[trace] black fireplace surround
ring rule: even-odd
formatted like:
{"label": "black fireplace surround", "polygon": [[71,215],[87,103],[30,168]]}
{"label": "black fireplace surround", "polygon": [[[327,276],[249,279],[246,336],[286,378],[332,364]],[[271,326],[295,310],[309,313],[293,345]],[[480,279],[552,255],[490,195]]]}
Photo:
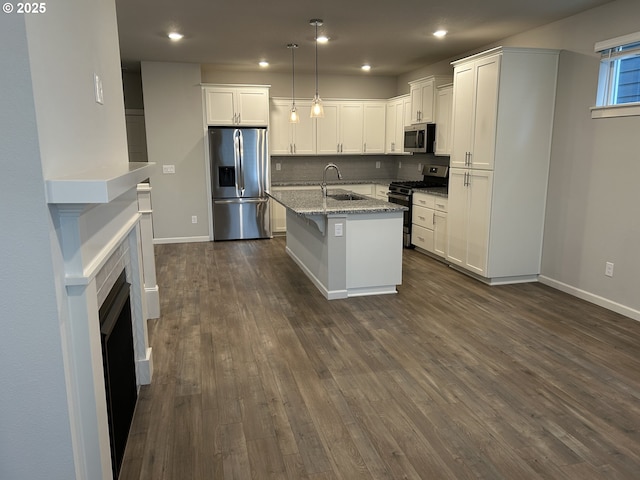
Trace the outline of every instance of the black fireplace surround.
{"label": "black fireplace surround", "polygon": [[126,277],[124,269],[100,308],[99,313],[105,383],[110,440],[113,475],[114,480],[118,478],[137,399],[137,389],[135,367],[130,296],[130,284],[126,282]]}

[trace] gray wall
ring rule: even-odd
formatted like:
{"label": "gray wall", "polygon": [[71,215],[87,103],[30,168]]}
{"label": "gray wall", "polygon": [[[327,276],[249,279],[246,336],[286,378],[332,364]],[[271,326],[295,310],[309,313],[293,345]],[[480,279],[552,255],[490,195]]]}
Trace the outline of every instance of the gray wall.
{"label": "gray wall", "polygon": [[[334,75],[319,74],[319,94],[322,99],[338,98],[353,98],[386,99],[396,96],[396,77],[378,76],[364,74],[360,76]],[[247,72],[228,72],[216,70],[214,66],[208,65],[202,65],[202,83],[258,84],[263,85],[270,85],[270,97],[291,97],[292,89],[292,78],[290,73]],[[315,92],[315,76],[311,74],[296,73],[296,98],[305,98],[312,99]],[[408,93],[408,88],[402,93]]]}
{"label": "gray wall", "polygon": [[[196,64],[174,63],[142,62],[141,67],[144,95],[144,105],[149,161],[159,164],[150,180],[152,191],[154,239],[159,242],[209,240],[208,207],[204,145],[202,94],[200,83],[200,66]],[[162,174],[162,164],[175,165],[176,174]],[[192,224],[191,216],[198,216],[198,224]]]}
{"label": "gray wall", "polygon": [[[127,163],[126,140],[114,0],[90,1],[68,0],[62,9],[50,8],[43,15],[0,15],[0,60],[4,67],[0,82],[0,144],[3,173],[0,177],[1,220],[0,249],[3,253],[0,270],[0,366],[0,479],[76,479],[69,413],[62,343],[74,340],[62,338],[61,331],[68,320],[61,255],[55,226],[44,196],[44,179],[75,173],[103,165]],[[105,104],[99,107],[93,99],[93,71],[103,76]]]}
{"label": "gray wall", "polygon": [[[593,50],[595,42],[639,31],[640,3],[635,0],[621,0],[504,40],[504,45],[563,49],[560,60],[546,215],[542,268],[542,274],[570,291],[598,300],[595,296],[631,308],[638,314],[640,309],[640,256],[637,249],[640,244],[640,189],[637,184],[640,173],[640,137],[640,117],[591,119],[589,107],[595,105],[599,60]],[[604,274],[606,261],[615,263],[614,278],[607,278]]]}

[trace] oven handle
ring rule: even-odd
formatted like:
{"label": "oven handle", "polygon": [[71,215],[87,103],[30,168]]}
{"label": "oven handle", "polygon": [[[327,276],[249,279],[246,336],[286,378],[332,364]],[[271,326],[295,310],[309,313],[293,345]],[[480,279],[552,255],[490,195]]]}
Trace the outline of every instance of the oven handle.
{"label": "oven handle", "polygon": [[393,193],[387,193],[389,200],[394,199],[400,200],[406,202],[410,202],[410,196],[397,194]]}

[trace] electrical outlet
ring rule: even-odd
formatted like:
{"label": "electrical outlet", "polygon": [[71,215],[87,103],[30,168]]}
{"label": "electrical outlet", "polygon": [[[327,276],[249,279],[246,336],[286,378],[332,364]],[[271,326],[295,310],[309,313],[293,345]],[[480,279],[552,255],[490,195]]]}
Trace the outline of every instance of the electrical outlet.
{"label": "electrical outlet", "polygon": [[194,215],[194,216],[191,217],[192,224],[197,224],[198,222],[198,217]]}
{"label": "electrical outlet", "polygon": [[335,236],[338,237],[342,237],[343,235],[343,225],[342,223],[339,223],[335,224]]}
{"label": "electrical outlet", "polygon": [[162,170],[163,174],[175,174],[175,165],[162,165]]}
{"label": "electrical outlet", "polygon": [[606,262],[605,267],[605,275],[609,277],[613,277],[614,271],[614,263],[608,262]]}
{"label": "electrical outlet", "polygon": [[376,165],[375,163],[376,169],[380,169],[381,167],[381,163],[380,161],[376,161]]}
{"label": "electrical outlet", "polygon": [[400,160],[398,163],[398,168],[401,169],[402,167],[402,163]]}
{"label": "electrical outlet", "polygon": [[281,162],[280,164],[279,162],[275,164],[276,170],[277,171],[281,171]]}
{"label": "electrical outlet", "polygon": [[422,163],[419,163],[418,166],[418,172],[422,172],[423,167]]}

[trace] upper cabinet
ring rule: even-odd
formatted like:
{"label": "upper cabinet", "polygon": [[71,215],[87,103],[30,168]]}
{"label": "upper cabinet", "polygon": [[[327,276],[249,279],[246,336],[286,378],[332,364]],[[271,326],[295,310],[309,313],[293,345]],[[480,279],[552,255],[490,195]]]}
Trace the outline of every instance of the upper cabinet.
{"label": "upper cabinet", "polygon": [[445,76],[432,76],[409,82],[410,88],[410,97],[411,105],[410,118],[411,124],[422,123],[431,123],[435,122],[436,115],[435,111],[436,101],[436,89],[440,86],[451,82],[451,77]]}
{"label": "upper cabinet", "polygon": [[204,87],[206,121],[207,125],[224,126],[228,125],[251,126],[269,126],[269,88],[260,86],[213,85]]}
{"label": "upper cabinet", "polygon": [[498,93],[502,55],[498,52],[484,57],[480,57],[467,62],[458,63],[454,68],[455,91],[453,101],[453,131],[451,161],[450,166],[463,168],[468,167],[479,169],[493,169],[495,148],[496,126],[498,107]]}
{"label": "upper cabinet", "polygon": [[289,123],[290,111],[292,104],[291,99],[272,99],[271,103],[270,114],[269,144],[271,154],[276,155],[312,155],[316,153],[316,141],[315,120],[310,117],[311,101],[300,101],[296,102],[296,106],[299,116],[299,123]]}
{"label": "upper cabinet", "polygon": [[363,153],[368,154],[385,153],[385,130],[386,102],[367,103],[363,104],[364,111],[363,114]]}
{"label": "upper cabinet", "polygon": [[310,118],[310,101],[295,102],[301,118],[299,124],[290,124],[288,120],[292,100],[280,98],[271,100],[270,149],[272,155],[304,155],[371,154],[384,153],[385,141],[385,102],[362,100],[325,101],[323,105],[324,109],[324,117],[319,119]]}
{"label": "upper cabinet", "polygon": [[405,95],[389,99],[386,106],[386,120],[385,139],[386,137],[385,153],[390,154],[399,154],[403,153],[404,127],[410,124],[410,120],[405,120],[411,111],[410,106],[410,95]]}
{"label": "upper cabinet", "polygon": [[442,86],[437,88],[436,95],[436,114],[435,118],[436,126],[436,138],[435,155],[451,155],[451,133],[453,90],[453,84]]}

